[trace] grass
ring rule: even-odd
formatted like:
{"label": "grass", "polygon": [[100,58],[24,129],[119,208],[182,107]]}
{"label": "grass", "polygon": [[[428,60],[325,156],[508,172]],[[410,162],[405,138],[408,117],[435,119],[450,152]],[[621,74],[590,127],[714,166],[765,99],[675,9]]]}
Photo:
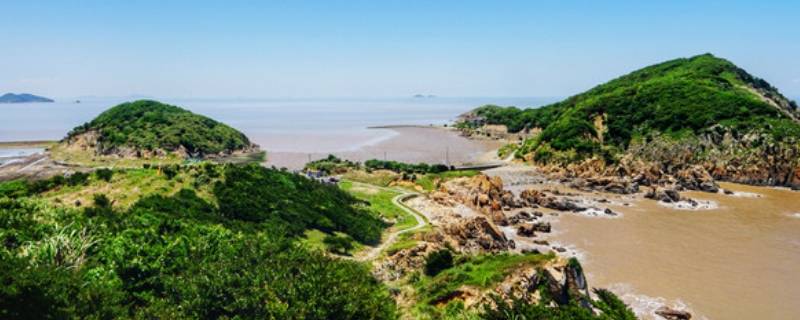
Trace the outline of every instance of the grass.
{"label": "grass", "polygon": [[400,174],[391,171],[385,170],[379,170],[368,172],[361,170],[351,170],[343,175],[343,178],[347,180],[359,182],[383,187],[387,187],[390,183],[400,176]]}
{"label": "grass", "polygon": [[[327,247],[324,243],[324,239],[329,235],[321,230],[315,229],[308,229],[304,231],[304,237],[299,240],[300,244],[312,250],[327,251]],[[353,249],[349,250],[348,253],[350,256],[366,247],[357,241],[352,241]],[[335,235],[346,235],[346,234],[338,232],[334,232]]]}
{"label": "grass", "polygon": [[434,191],[438,187],[437,182],[440,183],[453,179],[461,177],[471,177],[476,175],[481,172],[474,170],[455,170],[453,171],[448,171],[440,173],[431,173],[423,175],[416,180],[415,183],[420,186],[426,191],[429,192]]}
{"label": "grass", "polygon": [[390,256],[399,251],[405,249],[411,248],[416,246],[419,242],[418,240],[414,239],[415,235],[429,232],[433,229],[431,225],[427,224],[426,226],[411,232],[407,232],[399,235],[394,243],[385,249],[385,254]]}
{"label": "grass", "polygon": [[186,160],[174,154],[169,154],[168,156],[155,159],[151,158],[121,158],[114,156],[98,156],[91,152],[68,150],[62,146],[57,144],[50,148],[50,154],[53,159],[60,162],[76,165],[91,167],[103,166],[107,167],[122,168],[141,168],[145,163],[160,165],[179,164],[183,164]]}
{"label": "grass", "polygon": [[113,207],[127,208],[139,199],[147,195],[154,194],[172,195],[184,187],[194,189],[200,197],[213,203],[214,199],[211,193],[211,182],[195,186],[191,182],[195,179],[187,172],[182,170],[173,178],[169,179],[157,169],[125,169],[114,171],[111,181],[107,182],[97,178],[95,174],[90,175],[88,184],[75,186],[64,185],[44,193],[40,196],[49,202],[70,207],[76,207],[78,202],[83,206],[92,204],[93,195],[99,193],[105,194],[113,203]]}
{"label": "grass", "polygon": [[460,288],[464,286],[468,286],[485,289],[501,281],[514,270],[528,266],[540,266],[554,258],[554,254],[516,254],[503,253],[499,254],[488,254],[476,256],[463,256],[457,259],[455,266],[440,273],[433,277],[420,275],[413,285],[418,293],[417,302],[426,305],[432,305],[444,301]]}
{"label": "grass", "polygon": [[407,229],[417,225],[416,219],[402,209],[395,205],[391,200],[402,193],[362,183],[354,182],[345,180],[339,184],[341,188],[357,198],[370,202],[369,209],[380,216],[395,221],[395,223],[392,227],[392,232]]}

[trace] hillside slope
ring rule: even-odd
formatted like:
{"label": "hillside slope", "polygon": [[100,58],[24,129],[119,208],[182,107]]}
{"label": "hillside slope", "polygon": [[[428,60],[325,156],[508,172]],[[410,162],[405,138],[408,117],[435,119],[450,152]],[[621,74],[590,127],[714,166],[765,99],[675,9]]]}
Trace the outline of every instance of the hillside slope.
{"label": "hillside slope", "polygon": [[[485,106],[472,111],[488,123],[506,125],[511,132],[536,128],[543,129],[540,134],[524,142],[516,155],[541,164],[573,163],[597,156],[607,163],[617,163],[627,155],[640,159],[666,164],[664,170],[672,172],[688,165],[701,164],[717,177],[737,181],[761,184],[794,185],[800,182],[797,169],[800,134],[800,112],[795,102],[786,98],[767,82],[751,75],[727,60],[706,54],[688,58],[676,59],[638,70],[557,103],[534,109],[524,109]],[[755,170],[764,173],[754,177]]]}
{"label": "hillside slope", "polygon": [[133,102],[124,103],[109,109],[91,121],[73,129],[62,142],[63,147],[75,149],[90,149],[100,156],[114,154],[129,157],[148,157],[170,153],[175,153],[183,157],[187,156],[202,157],[213,155],[226,155],[235,153],[252,151],[257,148],[244,134],[224,124],[204,116],[195,114],[182,108],[149,100],[141,100]]}

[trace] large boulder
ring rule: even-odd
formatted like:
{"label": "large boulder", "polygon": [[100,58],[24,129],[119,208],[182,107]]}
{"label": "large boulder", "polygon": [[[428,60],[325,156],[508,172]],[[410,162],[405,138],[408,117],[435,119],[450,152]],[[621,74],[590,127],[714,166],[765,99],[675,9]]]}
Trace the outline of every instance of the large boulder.
{"label": "large boulder", "polygon": [[690,312],[679,310],[673,309],[666,306],[662,306],[656,310],[655,313],[665,319],[670,320],[690,320],[692,316]]}

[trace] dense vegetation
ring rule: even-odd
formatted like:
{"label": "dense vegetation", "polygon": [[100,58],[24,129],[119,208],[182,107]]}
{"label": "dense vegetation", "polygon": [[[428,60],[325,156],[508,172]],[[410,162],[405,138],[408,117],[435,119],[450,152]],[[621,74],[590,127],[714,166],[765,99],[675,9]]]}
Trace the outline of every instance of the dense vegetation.
{"label": "dense vegetation", "polygon": [[379,242],[382,229],[385,227],[380,219],[357,207],[359,201],[335,186],[321,184],[292,173],[268,169],[253,164],[245,166],[227,166],[225,173],[225,179],[214,186],[214,194],[218,200],[220,213],[226,217],[239,220],[256,222],[275,221],[285,224],[286,229],[293,234],[299,234],[307,228],[314,228],[328,232],[339,231],[349,234],[360,242],[372,244]]}
{"label": "dense vegetation", "polygon": [[364,162],[364,166],[369,170],[390,170],[398,173],[413,174],[439,173],[451,170],[451,168],[443,164],[428,164],[424,163],[410,164],[396,161],[371,159]]}
{"label": "dense vegetation", "polygon": [[[189,188],[170,194],[158,193],[143,197],[128,207],[114,206],[107,196],[98,194],[81,208],[54,206],[44,195],[69,187],[64,179],[54,178],[41,183],[18,181],[0,183],[0,271],[0,319],[30,318],[240,318],[305,319],[386,319],[395,317],[395,307],[387,291],[369,273],[366,266],[353,262],[329,258],[316,251],[311,251],[293,241],[298,228],[286,226],[298,224],[342,230],[365,241],[372,238],[380,222],[358,209],[357,201],[345,193],[293,174],[254,166],[206,165],[176,168],[175,179],[198,179],[215,185],[210,199]],[[78,182],[87,186],[125,180],[126,171],[114,171],[109,178],[107,172],[85,175]],[[137,169],[152,172],[156,169]]]}
{"label": "dense vegetation", "polygon": [[763,80],[752,76],[728,61],[707,54],[685,59],[677,59],[644,68],[613,80],[560,102],[535,109],[520,109],[513,107],[486,106],[476,109],[475,113],[491,124],[505,124],[511,132],[542,127],[541,134],[523,144],[517,155],[532,153],[535,159],[544,162],[556,160],[573,160],[597,153],[610,160],[629,145],[633,139],[646,138],[654,134],[682,137],[700,134],[720,125],[732,128],[736,132],[745,133],[757,130],[771,134],[778,141],[785,138],[787,132],[798,132],[800,127],[792,118],[798,115],[797,104],[785,98],[773,87]]}
{"label": "dense vegetation", "polygon": [[98,142],[103,152],[116,148],[127,147],[139,150],[156,150],[175,151],[182,147],[189,153],[201,156],[220,153],[229,153],[233,151],[248,148],[251,144],[247,137],[240,132],[226,125],[204,116],[196,114],[178,107],[149,100],[142,100],[120,104],[107,110],[91,121],[75,128],[68,134],[67,139],[92,131],[99,133]]}
{"label": "dense vegetation", "polygon": [[587,309],[575,304],[571,304],[557,307],[553,307],[550,300],[544,299],[537,304],[533,304],[518,300],[508,302],[498,298],[493,299],[495,307],[491,308],[485,308],[479,318],[489,320],[519,319],[576,320],[633,320],[637,319],[631,310],[615,295],[609,291],[604,289],[595,289],[594,292],[600,300],[592,301],[592,306],[602,312],[598,313],[594,313]]}

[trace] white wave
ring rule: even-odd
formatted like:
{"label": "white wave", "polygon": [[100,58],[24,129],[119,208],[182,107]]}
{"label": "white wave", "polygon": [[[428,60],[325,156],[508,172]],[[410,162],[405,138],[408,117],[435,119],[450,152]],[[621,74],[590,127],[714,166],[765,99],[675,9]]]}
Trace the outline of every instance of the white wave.
{"label": "white wave", "polygon": [[694,202],[689,201],[685,200],[681,200],[676,202],[668,202],[658,201],[658,204],[667,207],[678,210],[711,210],[716,209],[720,206],[714,201],[708,200],[694,200]]}
{"label": "white wave", "polygon": [[654,313],[661,306],[666,306],[676,310],[686,311],[692,313],[693,319],[708,319],[704,316],[696,315],[685,302],[680,299],[670,301],[662,297],[653,297],[637,293],[630,284],[622,283],[613,284],[608,288],[623,300],[640,319],[664,319]]}
{"label": "white wave", "polygon": [[725,194],[727,195],[735,197],[750,198],[760,198],[764,196],[758,193],[739,191],[732,191],[731,190],[732,194]]}
{"label": "white wave", "polygon": [[800,219],[800,212],[796,212],[798,213],[793,213],[789,214],[790,217]]}
{"label": "white wave", "polygon": [[606,212],[607,209],[603,209],[594,207],[590,207],[585,210],[572,213],[575,214],[585,216],[587,217],[600,218],[614,219],[622,217],[622,213],[616,211],[612,211],[613,215]]}

